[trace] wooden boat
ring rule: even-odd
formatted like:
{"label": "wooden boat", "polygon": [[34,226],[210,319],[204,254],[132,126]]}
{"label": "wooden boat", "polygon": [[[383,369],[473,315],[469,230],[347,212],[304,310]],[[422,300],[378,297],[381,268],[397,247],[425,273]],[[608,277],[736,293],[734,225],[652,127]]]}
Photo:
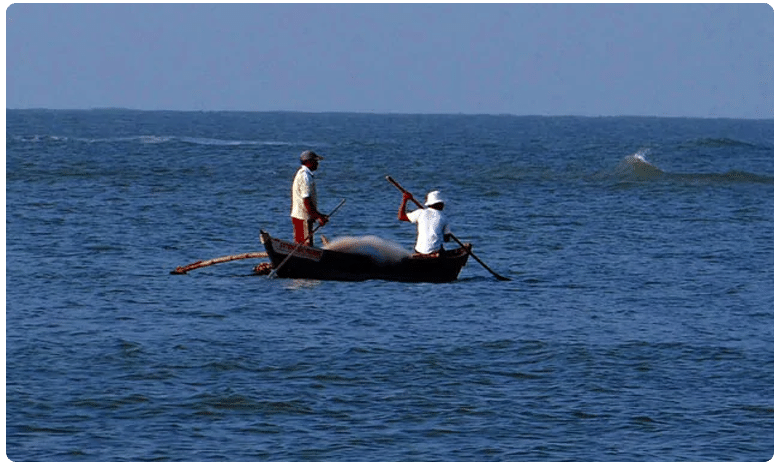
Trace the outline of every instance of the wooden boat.
{"label": "wooden boat", "polygon": [[375,279],[403,282],[420,282],[443,283],[455,281],[468,259],[471,245],[466,244],[460,248],[430,255],[414,254],[399,261],[382,263],[367,255],[324,249],[297,244],[270,237],[268,233],[261,231],[261,239],[277,276],[283,278],[291,278],[348,281],[361,281]]}

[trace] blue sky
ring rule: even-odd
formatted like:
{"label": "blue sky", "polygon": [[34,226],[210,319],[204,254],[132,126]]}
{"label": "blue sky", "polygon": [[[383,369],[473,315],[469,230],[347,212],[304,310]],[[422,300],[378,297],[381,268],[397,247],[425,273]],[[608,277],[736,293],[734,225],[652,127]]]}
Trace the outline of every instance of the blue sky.
{"label": "blue sky", "polygon": [[705,117],[773,118],[774,89],[773,8],[764,4],[235,4],[13,4],[6,9],[6,107],[74,109],[110,107],[157,110],[283,110],[322,112],[337,111],[409,113],[474,113],[529,115],[637,115]]}

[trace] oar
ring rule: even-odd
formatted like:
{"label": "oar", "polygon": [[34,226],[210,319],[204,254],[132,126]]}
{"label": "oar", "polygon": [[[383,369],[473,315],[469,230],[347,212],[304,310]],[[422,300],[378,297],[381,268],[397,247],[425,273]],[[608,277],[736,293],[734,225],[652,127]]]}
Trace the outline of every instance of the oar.
{"label": "oar", "polygon": [[[471,249],[467,249],[468,253],[481,265],[495,277],[499,280],[504,281],[511,281],[511,279],[503,276],[495,272],[482,261],[473,253]],[[393,178],[388,175],[386,179],[403,193],[409,193],[397,182]],[[454,234],[450,233],[451,238],[457,242],[460,246],[465,248],[465,246]],[[426,208],[413,197],[410,199],[418,206],[423,209]]]}
{"label": "oar", "polygon": [[[298,243],[295,247],[281,263],[270,273],[269,277],[272,279],[281,268],[301,246],[308,242],[322,225],[318,225],[309,235],[303,242]],[[342,201],[326,216],[329,218],[339,210],[346,200],[342,198]]]}
{"label": "oar", "polygon": [[240,254],[225,256],[203,261],[198,261],[183,267],[179,266],[174,270],[169,273],[173,274],[185,274],[191,270],[225,262],[250,258],[264,258],[269,256],[266,252],[252,252]]}

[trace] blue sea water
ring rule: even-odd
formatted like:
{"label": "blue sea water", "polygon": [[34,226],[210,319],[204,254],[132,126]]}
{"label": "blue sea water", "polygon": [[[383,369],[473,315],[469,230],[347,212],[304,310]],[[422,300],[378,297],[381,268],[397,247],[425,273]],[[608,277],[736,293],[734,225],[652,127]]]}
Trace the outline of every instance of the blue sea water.
{"label": "blue sea water", "polygon": [[[773,259],[773,121],[628,117],[553,117],[205,112],[152,112],[111,109],[85,111],[7,110],[6,133],[6,457],[16,461],[763,461],[774,456]],[[513,280],[501,283],[472,259],[451,284],[353,283],[275,279],[250,274],[257,260],[231,262],[172,276],[171,269],[197,260],[260,250],[259,229],[290,239],[289,189],[302,149],[313,149],[326,157],[316,174],[321,207],[328,211],[343,198],[348,202],[320,232],[328,237],[374,235],[412,248],[415,227],[395,220],[401,194],[384,179],[389,174],[420,198],[435,188],[444,193],[453,230],[493,270]]]}

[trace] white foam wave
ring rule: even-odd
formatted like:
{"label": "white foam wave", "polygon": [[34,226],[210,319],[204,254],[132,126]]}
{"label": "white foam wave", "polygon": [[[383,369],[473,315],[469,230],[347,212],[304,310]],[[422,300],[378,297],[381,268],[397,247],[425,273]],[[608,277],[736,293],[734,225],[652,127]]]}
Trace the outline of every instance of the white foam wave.
{"label": "white foam wave", "polygon": [[14,136],[10,137],[12,140],[26,142],[55,141],[86,143],[90,144],[99,143],[137,143],[149,145],[172,143],[186,143],[195,145],[212,146],[300,146],[301,143],[269,140],[232,140],[213,138],[187,137],[164,135],[139,135],[119,137],[101,138],[95,138],[73,137],[53,135],[30,135],[26,136]]}
{"label": "white foam wave", "polygon": [[644,149],[625,157],[621,163],[616,169],[616,175],[626,178],[650,179],[658,177],[662,175],[663,171],[658,168],[648,161],[645,157],[649,150]]}
{"label": "white foam wave", "polygon": [[290,146],[294,144],[290,142],[253,140],[228,140],[209,138],[182,137],[180,141],[187,143],[210,146]]}
{"label": "white foam wave", "polygon": [[[170,142],[175,140],[175,137],[169,136],[142,135],[137,137],[129,137],[116,139],[116,141],[137,141],[143,144],[161,144]],[[101,141],[107,142],[111,142],[112,140],[107,139]]]}
{"label": "white foam wave", "polygon": [[626,162],[633,162],[637,163],[650,164],[645,157],[649,150],[645,149],[640,150],[633,154],[625,157]]}
{"label": "white foam wave", "polygon": [[368,256],[378,263],[383,264],[400,262],[403,259],[412,255],[412,253],[397,243],[374,236],[348,237],[340,237],[328,243],[324,249]]}

